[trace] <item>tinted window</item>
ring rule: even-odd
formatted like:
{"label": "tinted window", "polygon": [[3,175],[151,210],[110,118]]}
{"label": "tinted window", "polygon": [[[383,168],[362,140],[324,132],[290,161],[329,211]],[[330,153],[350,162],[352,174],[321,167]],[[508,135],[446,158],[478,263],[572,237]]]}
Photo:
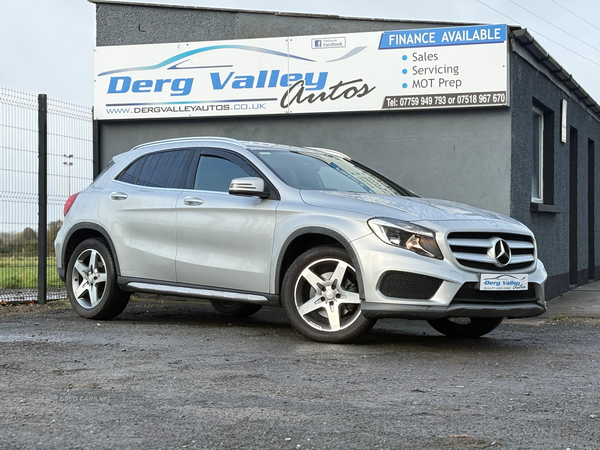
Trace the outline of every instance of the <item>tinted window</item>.
{"label": "tinted window", "polygon": [[139,174],[136,184],[143,186],[166,188],[177,188],[181,189],[185,187],[188,173],[192,159],[195,150],[176,150],[152,154],[148,155]]}
{"label": "tinted window", "polygon": [[228,192],[231,181],[235,178],[246,177],[255,175],[244,169],[235,163],[226,159],[214,156],[203,155],[200,159],[195,181],[194,189],[200,190],[224,192]]}
{"label": "tinted window", "polygon": [[141,167],[142,167],[145,158],[140,158],[130,165],[117,179],[124,182],[128,183],[135,184]]}

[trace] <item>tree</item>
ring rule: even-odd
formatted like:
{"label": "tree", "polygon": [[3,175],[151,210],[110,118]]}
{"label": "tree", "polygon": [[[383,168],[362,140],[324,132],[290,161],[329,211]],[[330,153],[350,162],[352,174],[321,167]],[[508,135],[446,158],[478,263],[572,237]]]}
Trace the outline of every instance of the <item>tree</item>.
{"label": "tree", "polygon": [[26,228],[25,228],[21,234],[21,237],[23,241],[32,241],[37,240],[37,234],[32,228],[28,227]]}
{"label": "tree", "polygon": [[56,238],[57,234],[61,227],[63,223],[61,220],[57,220],[48,224],[47,233],[47,248],[48,256],[54,256],[54,242]]}

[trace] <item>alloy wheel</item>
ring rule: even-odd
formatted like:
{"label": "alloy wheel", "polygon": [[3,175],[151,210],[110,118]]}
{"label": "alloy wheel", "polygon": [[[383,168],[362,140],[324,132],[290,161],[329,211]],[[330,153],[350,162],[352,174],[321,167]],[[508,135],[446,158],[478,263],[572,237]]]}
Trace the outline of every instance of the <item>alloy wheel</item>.
{"label": "alloy wheel", "polygon": [[72,273],[72,288],[76,301],[84,308],[88,309],[93,308],[98,305],[105,291],[107,280],[106,264],[101,254],[96,249],[85,249],[77,258]]}
{"label": "alloy wheel", "polygon": [[322,331],[337,332],[350,326],[359,318],[361,301],[359,297],[355,269],[345,261],[335,258],[325,258],[313,262],[305,268],[297,279],[294,290],[294,302],[300,316],[307,324],[316,329]]}

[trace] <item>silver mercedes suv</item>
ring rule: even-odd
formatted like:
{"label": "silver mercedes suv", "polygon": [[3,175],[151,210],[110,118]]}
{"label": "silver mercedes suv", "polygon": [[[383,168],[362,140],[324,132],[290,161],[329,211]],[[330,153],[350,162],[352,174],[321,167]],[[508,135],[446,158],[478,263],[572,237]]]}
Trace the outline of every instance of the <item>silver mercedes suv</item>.
{"label": "silver mercedes suv", "polygon": [[204,137],[176,139],[144,144],[114,158],[89,188],[70,197],[65,206],[65,220],[55,242],[58,271],[67,286],[70,303],[81,317],[109,320],[124,311],[132,291],[208,299],[221,314],[249,317],[264,305],[283,306],[292,325],[305,336],[316,341],[341,343],[352,341],[367,332],[378,318],[426,319],[437,331],[452,337],[479,337],[495,329],[505,317],[531,317],[545,312],[544,282],[548,274],[537,257],[535,238],[528,228],[509,217],[448,201],[424,199],[343,154],[332,150],[294,147],[221,138]]}

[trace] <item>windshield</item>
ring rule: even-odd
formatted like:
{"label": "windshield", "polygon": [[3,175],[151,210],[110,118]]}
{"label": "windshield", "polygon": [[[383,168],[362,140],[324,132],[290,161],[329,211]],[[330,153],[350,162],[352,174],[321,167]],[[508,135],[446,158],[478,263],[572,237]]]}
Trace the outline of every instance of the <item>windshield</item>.
{"label": "windshield", "polygon": [[409,192],[371,171],[356,163],[336,156],[314,151],[279,151],[257,150],[253,152],[283,181],[294,188],[305,190],[322,190],[365,193],[395,196],[411,196]]}

